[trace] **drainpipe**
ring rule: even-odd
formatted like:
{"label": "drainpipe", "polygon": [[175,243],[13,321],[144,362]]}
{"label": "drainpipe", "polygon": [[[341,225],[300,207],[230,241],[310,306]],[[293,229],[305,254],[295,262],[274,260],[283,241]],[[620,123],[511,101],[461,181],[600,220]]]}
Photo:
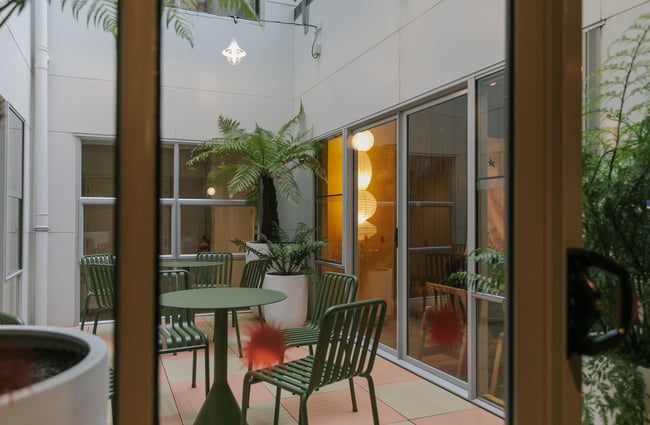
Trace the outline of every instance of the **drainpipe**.
{"label": "drainpipe", "polygon": [[34,248],[33,252],[34,276],[33,292],[34,296],[34,320],[36,325],[48,325],[48,244],[49,229],[48,210],[48,66],[49,57],[48,52],[47,24],[48,2],[42,1],[33,1],[33,92],[32,96],[33,108],[33,172],[33,216]]}

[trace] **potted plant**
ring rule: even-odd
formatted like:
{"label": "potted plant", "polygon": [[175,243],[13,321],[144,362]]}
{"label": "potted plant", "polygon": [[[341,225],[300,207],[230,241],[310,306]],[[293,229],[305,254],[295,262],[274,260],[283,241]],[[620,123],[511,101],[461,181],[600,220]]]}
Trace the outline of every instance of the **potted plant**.
{"label": "potted plant", "polygon": [[[600,81],[585,108],[585,114],[593,114],[601,124],[584,132],[583,143],[583,239],[585,248],[613,258],[627,268],[631,276],[637,305],[632,329],[620,345],[609,351],[593,357],[587,357],[583,363],[583,383],[588,389],[584,392],[584,424],[602,423],[618,425],[649,423],[650,417],[648,410],[650,384],[648,378],[644,384],[642,375],[650,376],[650,257],[650,163],[650,87],[647,83],[647,69],[650,64],[650,14],[638,18],[612,46],[607,58],[595,75]],[[612,330],[617,322],[616,292],[605,274],[593,274],[592,279],[603,295],[604,307],[599,328]]]}
{"label": "potted plant", "polygon": [[322,168],[317,154],[322,146],[321,142],[311,138],[311,130],[303,131],[295,131],[306,115],[301,102],[298,114],[282,125],[276,133],[256,125],[253,131],[244,130],[238,121],[219,115],[218,127],[222,135],[203,142],[194,149],[187,165],[191,166],[202,161],[212,161],[214,167],[208,174],[208,184],[212,186],[225,183],[230,196],[243,192],[248,192],[248,199],[256,208],[259,224],[258,241],[262,234],[268,240],[274,241],[278,240],[279,219],[277,205],[278,194],[296,206],[301,199],[301,193],[294,175],[295,171],[302,169],[311,171],[317,178],[326,179],[325,172]]}
{"label": "potted plant", "polygon": [[504,271],[505,259],[504,255],[499,249],[491,247],[480,247],[473,250],[467,257],[467,261],[473,261],[477,263],[478,272],[462,271],[453,272],[449,277],[449,283],[455,284],[451,286],[466,286],[477,292],[479,292],[503,297],[505,293]]}
{"label": "potted plant", "polygon": [[292,236],[280,228],[276,227],[277,238],[273,240],[262,235],[262,241],[267,243],[267,249],[259,250],[244,241],[238,239],[233,241],[239,248],[251,252],[259,257],[270,261],[270,267],[264,279],[263,287],[283,292],[288,296],[284,301],[262,307],[263,314],[266,320],[281,328],[288,328],[301,326],[306,322],[308,306],[309,279],[316,274],[309,262],[318,251],[327,245],[327,240],[316,240],[311,237],[315,234],[315,229],[309,229],[303,224],[299,224]]}

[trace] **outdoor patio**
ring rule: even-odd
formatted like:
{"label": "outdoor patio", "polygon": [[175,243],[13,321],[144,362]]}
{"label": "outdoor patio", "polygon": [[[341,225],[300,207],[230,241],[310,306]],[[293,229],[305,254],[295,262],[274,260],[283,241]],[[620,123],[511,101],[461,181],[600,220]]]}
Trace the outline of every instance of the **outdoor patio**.
{"label": "outdoor patio", "polygon": [[[378,357],[373,373],[376,389],[381,424],[404,425],[408,424],[427,425],[469,425],[479,423],[483,425],[500,425],[504,423],[502,419],[474,405],[390,362]],[[205,398],[204,394],[202,360],[198,362],[196,388],[191,388],[191,368],[192,356],[190,352],[160,355],[159,408],[161,425],[187,425],[192,424]],[[316,393],[308,400],[308,411],[311,425],[333,424],[342,425],[372,424],[372,418],[365,379],[356,380],[359,409],[357,413],[352,412],[347,383],[335,384]],[[248,425],[272,424],[274,391],[259,384],[252,387],[251,406],[248,412]],[[247,366],[236,354],[236,342],[234,328],[229,328],[229,383],[238,402],[241,403],[242,380]],[[296,425],[298,415],[298,397],[287,393],[283,397],[280,415],[280,425]],[[100,324],[97,333],[107,344],[112,351],[108,361],[112,364],[113,324]],[[212,334],[212,317],[198,317],[197,322],[208,334]],[[307,354],[307,350],[302,348],[292,348],[287,351],[286,359],[290,360]],[[240,326],[244,329],[253,322],[253,315],[240,313]]]}

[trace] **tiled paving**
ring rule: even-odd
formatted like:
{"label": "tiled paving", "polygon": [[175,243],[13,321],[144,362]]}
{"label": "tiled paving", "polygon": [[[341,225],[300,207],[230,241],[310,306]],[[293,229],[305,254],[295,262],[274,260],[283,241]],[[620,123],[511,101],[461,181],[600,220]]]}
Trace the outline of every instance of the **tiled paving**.
{"label": "tiled paving", "polygon": [[[404,425],[409,424],[426,425],[501,425],[505,422],[498,417],[378,356],[373,372],[381,425]],[[203,362],[199,353],[196,388],[191,388],[192,354],[188,353],[160,355],[159,413],[161,425],[192,425],[204,399]],[[355,379],[358,408],[358,412],[352,412],[347,381],[323,388],[310,397],[307,406],[310,425],[372,425],[372,417],[366,379]],[[274,389],[257,383],[252,387],[248,425],[264,425],[273,423]],[[241,404],[242,380],[247,367],[238,356],[234,328],[229,329],[229,342],[228,381],[237,400]],[[279,425],[297,425],[299,397],[283,392]],[[112,325],[104,324],[99,327],[98,333],[112,349]],[[208,334],[212,334],[212,318],[200,317],[196,321]],[[292,348],[287,351],[286,360],[306,355],[308,350],[301,348]],[[252,315],[240,314],[240,325],[243,330],[254,319]]]}

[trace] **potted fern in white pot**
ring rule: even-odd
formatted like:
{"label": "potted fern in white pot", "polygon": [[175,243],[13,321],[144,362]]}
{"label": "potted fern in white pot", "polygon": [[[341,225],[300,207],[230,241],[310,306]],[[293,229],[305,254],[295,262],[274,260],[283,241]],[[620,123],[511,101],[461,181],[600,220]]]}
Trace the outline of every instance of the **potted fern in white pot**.
{"label": "potted fern in white pot", "polygon": [[263,259],[268,259],[271,263],[264,280],[263,288],[275,290],[285,293],[287,297],[284,301],[262,307],[263,314],[266,321],[280,328],[290,328],[304,325],[307,318],[308,308],[309,282],[310,278],[316,276],[315,270],[311,267],[310,262],[318,251],[327,245],[327,240],[314,240],[315,229],[308,228],[303,224],[299,224],[292,236],[278,226],[276,230],[276,238],[272,240],[262,235],[261,240],[266,243],[266,249],[260,250],[241,240],[232,240],[238,247]]}

